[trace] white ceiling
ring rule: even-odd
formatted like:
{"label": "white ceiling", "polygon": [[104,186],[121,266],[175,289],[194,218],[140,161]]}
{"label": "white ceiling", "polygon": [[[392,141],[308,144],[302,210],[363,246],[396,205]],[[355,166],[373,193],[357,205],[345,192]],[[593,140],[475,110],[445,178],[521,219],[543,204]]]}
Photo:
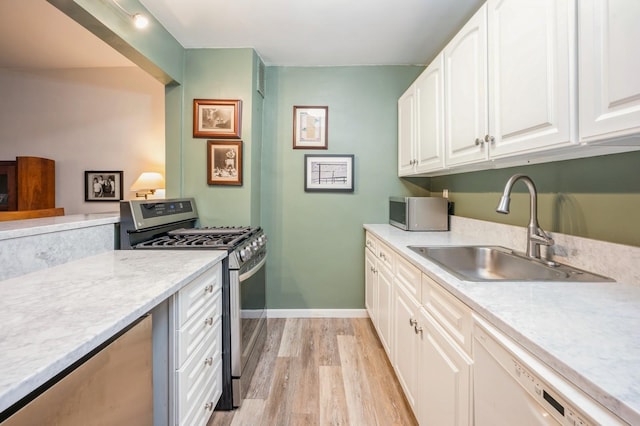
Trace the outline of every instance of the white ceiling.
{"label": "white ceiling", "polygon": [[[268,65],[299,66],[413,64],[427,64],[484,0],[312,0],[308,1],[282,0],[139,0],[185,48],[220,48],[253,47]],[[0,68],[43,69],[124,66],[134,66],[131,62],[45,0],[0,0]],[[140,11],[119,0],[132,13]]]}
{"label": "white ceiling", "polygon": [[213,48],[252,47],[259,53],[267,65],[301,66],[344,65],[426,64],[444,45],[485,0],[239,0],[139,0],[185,48]]}

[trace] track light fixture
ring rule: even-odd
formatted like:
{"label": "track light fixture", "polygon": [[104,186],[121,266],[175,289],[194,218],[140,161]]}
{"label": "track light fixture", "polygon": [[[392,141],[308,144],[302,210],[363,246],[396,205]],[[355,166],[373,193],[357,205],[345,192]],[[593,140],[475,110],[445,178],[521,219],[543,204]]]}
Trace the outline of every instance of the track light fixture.
{"label": "track light fixture", "polygon": [[119,4],[117,0],[111,0],[123,13],[133,21],[135,28],[142,29],[147,27],[149,23],[149,19],[144,15],[140,13],[133,13],[135,14],[130,13],[123,7]]}

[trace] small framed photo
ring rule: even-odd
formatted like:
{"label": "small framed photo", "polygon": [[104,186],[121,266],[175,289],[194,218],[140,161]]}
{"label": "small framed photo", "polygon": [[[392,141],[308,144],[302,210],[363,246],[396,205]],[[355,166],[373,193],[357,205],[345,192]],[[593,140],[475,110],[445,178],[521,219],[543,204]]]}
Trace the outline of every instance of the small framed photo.
{"label": "small framed photo", "polygon": [[193,138],[240,138],[241,122],[241,108],[242,104],[241,100],[214,100],[194,99],[193,108],[194,112],[193,133]]}
{"label": "small framed photo", "polygon": [[328,131],[328,106],[294,106],[293,119],[293,149],[328,149],[327,135]]}
{"label": "small framed photo", "polygon": [[242,185],[242,179],[243,149],[242,141],[218,141],[208,140],[208,155],[207,159],[208,181],[208,185]]}
{"label": "small framed photo", "polygon": [[305,163],[304,167],[305,173],[305,192],[354,192],[354,176],[353,172],[354,162],[354,155],[315,155],[307,154],[304,159]]}
{"label": "small framed photo", "polygon": [[123,200],[123,171],[85,171],[85,201],[90,202],[115,202]]}

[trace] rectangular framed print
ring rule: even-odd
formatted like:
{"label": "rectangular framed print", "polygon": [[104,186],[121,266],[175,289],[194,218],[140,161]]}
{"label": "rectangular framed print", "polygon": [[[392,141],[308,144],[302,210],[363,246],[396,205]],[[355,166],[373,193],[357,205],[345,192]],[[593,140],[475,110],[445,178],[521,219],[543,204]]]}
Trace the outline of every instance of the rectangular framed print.
{"label": "rectangular framed print", "polygon": [[123,171],[85,171],[84,183],[85,193],[85,201],[90,202],[115,202],[123,200]]}
{"label": "rectangular framed print", "polygon": [[193,135],[194,138],[240,138],[241,122],[241,100],[216,100],[194,99],[193,110],[194,108]]}
{"label": "rectangular framed print", "polygon": [[328,144],[327,136],[328,130],[328,106],[294,106],[293,125],[293,149],[328,149]]}
{"label": "rectangular framed print", "polygon": [[354,192],[354,155],[317,155],[307,154],[304,158],[305,163],[304,167],[305,179],[304,188],[306,192]]}
{"label": "rectangular framed print", "polygon": [[243,162],[242,157],[243,153],[243,149],[242,141],[217,141],[209,140],[207,147],[207,163],[208,185],[242,185],[242,166]]}

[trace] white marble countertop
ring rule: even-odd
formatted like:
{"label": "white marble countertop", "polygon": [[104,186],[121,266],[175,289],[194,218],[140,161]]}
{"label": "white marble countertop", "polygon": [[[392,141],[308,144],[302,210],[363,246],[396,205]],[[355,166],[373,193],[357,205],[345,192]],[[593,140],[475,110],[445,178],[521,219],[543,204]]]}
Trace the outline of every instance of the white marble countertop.
{"label": "white marble countertop", "polygon": [[640,287],[621,283],[494,282],[474,283],[461,281],[440,267],[407,248],[408,245],[459,245],[500,244],[490,238],[469,237],[449,232],[406,232],[385,224],[363,226],[442,285],[471,308],[594,399],[630,424],[640,424]]}
{"label": "white marble countertop", "polygon": [[113,223],[117,223],[121,220],[118,212],[109,212],[107,213],[81,214],[40,218],[9,221],[0,222],[0,240],[36,235],[67,230],[96,226]]}
{"label": "white marble countertop", "polygon": [[0,413],[113,336],[166,299],[197,276],[226,257],[226,251],[190,251],[184,250],[140,251],[129,250],[110,252],[86,258],[0,282]]}

